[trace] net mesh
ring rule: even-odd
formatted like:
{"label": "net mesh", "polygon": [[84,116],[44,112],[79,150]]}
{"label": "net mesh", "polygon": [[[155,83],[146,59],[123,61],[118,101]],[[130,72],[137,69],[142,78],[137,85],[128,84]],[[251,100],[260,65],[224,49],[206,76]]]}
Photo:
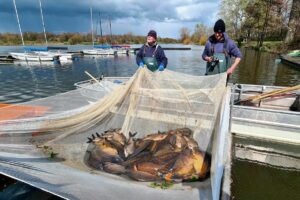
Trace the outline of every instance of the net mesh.
{"label": "net mesh", "polygon": [[137,132],[136,138],[141,138],[153,133],[167,131],[185,127],[191,129],[193,133],[193,138],[198,144],[201,151],[210,153],[210,145],[215,128],[220,105],[226,90],[226,73],[202,77],[184,74],[168,70],[153,73],[145,68],[141,68],[124,84],[115,84],[105,88],[105,84],[99,84],[96,97],[100,99],[95,102],[91,95],[86,95],[86,89],[78,89],[64,94],[17,105],[1,105],[0,110],[0,143],[2,147],[1,151],[25,154],[31,152],[24,152],[23,147],[33,146],[50,155],[58,155],[67,165],[85,170],[90,170],[84,163],[84,158],[87,148],[87,137],[96,132],[102,133],[109,129],[120,128],[123,134],[128,138],[130,132]]}

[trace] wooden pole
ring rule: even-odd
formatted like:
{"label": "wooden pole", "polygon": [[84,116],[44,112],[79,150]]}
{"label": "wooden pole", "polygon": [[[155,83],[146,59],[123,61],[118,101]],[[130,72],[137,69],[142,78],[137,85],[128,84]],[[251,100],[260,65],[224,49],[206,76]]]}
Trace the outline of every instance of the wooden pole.
{"label": "wooden pole", "polygon": [[298,86],[295,86],[284,88],[279,89],[268,92],[261,94],[249,97],[245,99],[241,100],[241,102],[250,101],[258,101],[265,98],[271,97],[271,96],[285,93],[290,92],[297,90],[300,90],[300,85],[296,85]]}
{"label": "wooden pole", "polygon": [[96,78],[92,76],[89,72],[85,71],[86,74],[90,77],[97,83],[102,86],[102,85]]}

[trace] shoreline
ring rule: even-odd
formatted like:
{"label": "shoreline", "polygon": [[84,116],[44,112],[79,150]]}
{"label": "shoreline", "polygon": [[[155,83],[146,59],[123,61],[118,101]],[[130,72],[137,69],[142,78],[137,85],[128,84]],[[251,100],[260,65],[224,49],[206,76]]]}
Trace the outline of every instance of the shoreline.
{"label": "shoreline", "polygon": [[286,44],[282,41],[264,41],[262,47],[258,48],[257,46],[257,42],[255,41],[250,41],[252,42],[244,43],[244,41],[241,45],[241,47],[245,48],[250,49],[261,52],[266,52],[274,54],[285,54],[293,50],[300,49],[300,45],[296,42],[295,42],[291,44]]}

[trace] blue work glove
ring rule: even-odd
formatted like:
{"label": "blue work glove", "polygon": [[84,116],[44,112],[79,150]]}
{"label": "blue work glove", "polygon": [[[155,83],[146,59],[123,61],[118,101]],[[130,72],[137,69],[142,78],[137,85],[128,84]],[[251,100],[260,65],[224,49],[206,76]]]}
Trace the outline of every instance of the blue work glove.
{"label": "blue work glove", "polygon": [[143,68],[144,67],[144,63],[142,62],[140,62],[139,65],[139,67]]}
{"label": "blue work glove", "polygon": [[158,70],[160,71],[164,71],[164,65],[162,64],[160,64]]}

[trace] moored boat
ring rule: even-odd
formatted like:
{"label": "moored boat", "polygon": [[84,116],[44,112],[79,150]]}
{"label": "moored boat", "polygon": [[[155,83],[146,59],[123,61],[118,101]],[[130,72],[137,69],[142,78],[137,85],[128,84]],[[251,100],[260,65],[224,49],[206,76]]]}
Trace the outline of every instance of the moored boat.
{"label": "moored boat", "polygon": [[293,57],[300,57],[300,50],[295,50],[290,52],[286,55]]}
{"label": "moored boat", "polygon": [[98,48],[94,48],[92,49],[86,49],[82,50],[83,54],[92,55],[114,55],[116,54],[116,50],[112,49],[104,49]]}
{"label": "moored boat", "polygon": [[128,45],[112,45],[111,47],[115,49],[116,49],[118,55],[119,54],[128,54],[129,52],[130,46]]}
{"label": "moored boat", "polygon": [[48,61],[52,61],[57,58],[57,56],[51,55],[44,55],[39,53],[29,52],[31,53],[24,52],[26,53],[16,53],[12,52],[8,54],[13,57],[15,59],[25,61],[33,61],[37,62]]}
{"label": "moored boat", "polygon": [[283,63],[296,68],[299,69],[300,69],[300,56],[293,56],[285,55],[281,55],[280,58],[282,63]]}
{"label": "moored boat", "polygon": [[52,56],[59,59],[61,61],[72,60],[73,58],[73,54],[71,53],[60,52],[58,51],[56,52],[49,51],[45,52],[39,52],[39,54],[48,56]]}

